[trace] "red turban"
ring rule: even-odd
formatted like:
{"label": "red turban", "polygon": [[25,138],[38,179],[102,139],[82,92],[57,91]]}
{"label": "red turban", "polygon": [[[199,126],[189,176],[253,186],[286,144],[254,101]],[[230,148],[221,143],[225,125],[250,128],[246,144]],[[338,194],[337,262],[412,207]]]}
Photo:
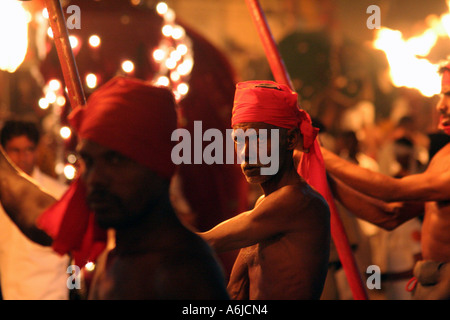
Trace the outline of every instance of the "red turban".
{"label": "red turban", "polygon": [[69,120],[72,127],[81,139],[88,139],[124,155],[149,168],[161,176],[170,179],[176,168],[171,159],[171,151],[174,145],[171,139],[171,134],[177,127],[177,118],[175,108],[175,103],[172,93],[166,88],[151,86],[140,80],[120,77],[116,77],[101,87],[90,96],[86,106],[78,106],[69,116]]}
{"label": "red turban", "polygon": [[318,190],[323,196],[328,197],[328,185],[326,180],[324,163],[320,148],[316,140],[319,129],[312,126],[312,122],[310,116],[303,110],[299,109],[297,93],[293,92],[288,86],[270,81],[245,81],[237,84],[232,115],[232,126],[240,123],[249,122],[263,122],[287,129],[298,127],[303,137],[303,148],[309,151],[302,154],[296,171],[312,186]]}
{"label": "red turban", "polygon": [[270,81],[249,81],[237,83],[233,110],[232,113],[232,126],[240,123],[249,122],[261,122],[274,125],[279,127],[291,129],[298,126],[303,136],[304,149],[307,149],[311,147],[318,133],[319,129],[313,127],[309,116],[305,111],[298,108],[298,100],[297,93],[293,92],[288,86]]}
{"label": "red turban", "polygon": [[[110,149],[114,150],[147,167],[162,177],[170,179],[176,168],[171,159],[171,152],[173,145],[171,135],[177,126],[177,119],[173,95],[167,88],[153,87],[140,80],[120,77],[116,77],[101,87],[90,96],[85,106],[77,106],[69,116],[69,120],[71,125],[81,139],[88,139]],[[93,261],[105,246],[105,231],[100,229],[96,224],[86,204],[85,187],[83,183],[77,179],[73,182],[68,191],[62,198],[40,216],[38,220],[38,226],[48,233],[53,239],[53,249],[57,252],[63,254],[69,252],[75,257],[76,263],[83,267],[87,261]]]}

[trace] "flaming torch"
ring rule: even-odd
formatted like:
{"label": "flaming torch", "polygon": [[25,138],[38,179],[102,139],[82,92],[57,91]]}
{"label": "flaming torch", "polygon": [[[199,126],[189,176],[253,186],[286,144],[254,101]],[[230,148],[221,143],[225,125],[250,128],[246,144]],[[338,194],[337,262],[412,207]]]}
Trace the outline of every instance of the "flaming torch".
{"label": "flaming torch", "polygon": [[[384,27],[376,31],[375,38],[372,45],[376,49],[383,51],[386,55],[387,60],[389,64],[389,73],[392,84],[396,87],[404,87],[416,89],[425,97],[431,97],[440,93],[441,81],[438,73],[439,63],[433,63],[428,57],[430,52],[435,46],[439,38],[448,39],[450,34],[450,10],[440,16],[433,15],[429,15],[425,20],[427,27],[421,34],[406,39],[400,30],[394,30]],[[447,6],[450,8],[450,1],[447,1]]]}

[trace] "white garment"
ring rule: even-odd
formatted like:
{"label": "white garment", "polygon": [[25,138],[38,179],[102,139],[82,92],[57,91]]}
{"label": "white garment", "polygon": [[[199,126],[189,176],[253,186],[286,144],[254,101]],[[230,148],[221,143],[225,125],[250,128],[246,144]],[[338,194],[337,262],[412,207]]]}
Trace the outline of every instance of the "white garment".
{"label": "white garment", "polygon": [[[3,299],[8,300],[67,300],[69,297],[69,291],[67,285],[67,280],[70,275],[66,273],[69,262],[69,255],[62,256],[54,252],[52,248],[39,245],[29,240],[18,228],[4,211],[3,207],[0,206],[0,276]],[[59,199],[67,189],[67,186],[46,175],[36,168],[33,172],[32,177],[36,180],[39,185],[56,198]]]}

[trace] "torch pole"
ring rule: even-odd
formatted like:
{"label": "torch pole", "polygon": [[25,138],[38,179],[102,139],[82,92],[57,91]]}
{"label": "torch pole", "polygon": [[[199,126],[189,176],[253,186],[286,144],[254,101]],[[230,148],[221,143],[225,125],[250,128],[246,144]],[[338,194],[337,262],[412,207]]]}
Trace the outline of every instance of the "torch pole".
{"label": "torch pole", "polygon": [[[330,207],[331,214],[330,221],[331,234],[342,265],[344,269],[352,293],[355,300],[367,300],[368,296],[362,281],[355,259],[351,250],[347,236],[332,195],[328,187],[324,191],[323,189],[322,194],[326,199]],[[245,0],[251,16],[261,41],[272,72],[276,81],[289,86],[294,92],[294,87],[288,73],[277,47],[269,27],[263,11],[258,0]],[[315,140],[316,150],[320,151],[317,139]]]}
{"label": "torch pole", "polygon": [[53,33],[53,37],[60,63],[71,107],[74,108],[80,105],[85,105],[86,101],[85,96],[79,75],[72,49],[70,45],[69,37],[68,33],[62,8],[59,0],[44,0],[49,16],[50,27],[51,27]]}

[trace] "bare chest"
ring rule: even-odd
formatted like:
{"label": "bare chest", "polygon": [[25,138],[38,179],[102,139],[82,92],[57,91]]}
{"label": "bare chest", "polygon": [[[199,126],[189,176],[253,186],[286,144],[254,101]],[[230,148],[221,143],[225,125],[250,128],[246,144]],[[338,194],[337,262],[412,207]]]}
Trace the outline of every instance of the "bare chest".
{"label": "bare chest", "polygon": [[273,264],[275,260],[277,264],[281,264],[285,261],[290,261],[292,262],[301,250],[301,243],[291,235],[280,235],[246,248],[241,249],[244,260],[250,269],[253,267],[269,266]]}
{"label": "bare chest", "polygon": [[422,249],[424,258],[443,262],[450,261],[450,201],[441,201],[439,202],[431,202],[427,203],[425,209],[426,209],[422,229]]}
{"label": "bare chest", "polygon": [[[100,264],[96,272],[95,278],[92,284],[90,299],[101,300],[116,300],[139,299],[151,299],[156,298],[160,293],[163,286],[157,280],[163,278],[163,270],[158,270],[156,266],[161,265],[155,261],[151,262],[133,261],[136,259],[113,259],[106,263]],[[139,266],[146,265],[147,267],[145,271]]]}

